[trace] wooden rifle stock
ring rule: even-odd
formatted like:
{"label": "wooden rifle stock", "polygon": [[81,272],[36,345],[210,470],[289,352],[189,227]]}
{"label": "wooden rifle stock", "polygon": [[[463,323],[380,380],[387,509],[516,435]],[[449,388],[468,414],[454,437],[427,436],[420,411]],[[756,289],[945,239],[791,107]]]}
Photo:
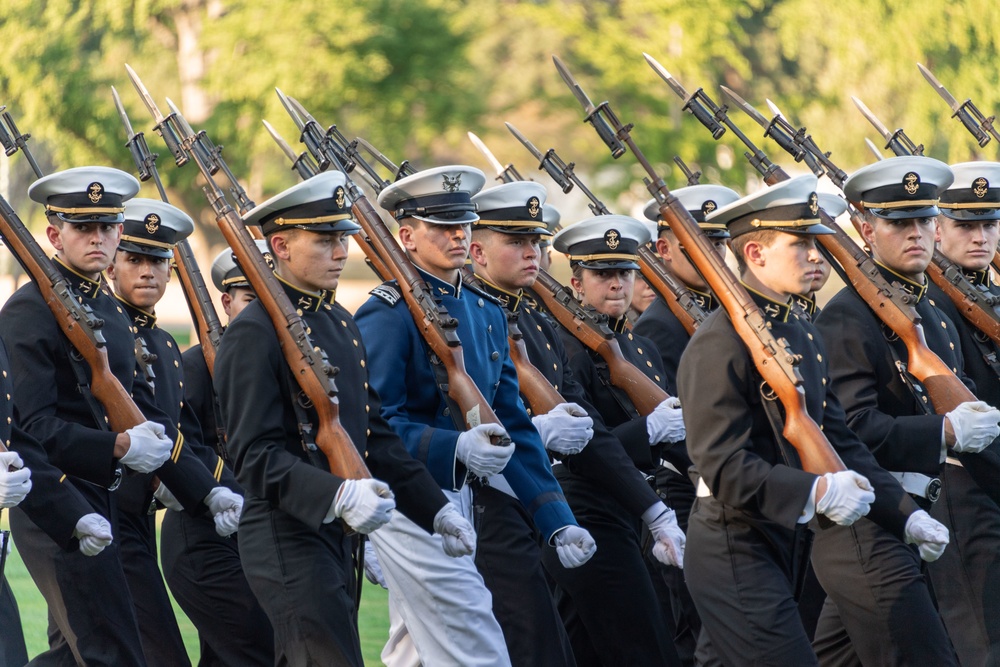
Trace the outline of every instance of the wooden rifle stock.
{"label": "wooden rifle stock", "polygon": [[1000,318],[992,304],[986,302],[986,296],[966,280],[959,267],[937,250],[932,261],[926,271],[927,275],[948,297],[966,320],[996,343],[1000,345]]}
{"label": "wooden rifle stock", "polygon": [[508,338],[510,346],[510,355],[517,372],[520,393],[525,397],[534,415],[546,414],[560,404],[565,403],[564,399],[537,367],[532,364],[529,358],[523,335],[518,327],[516,314],[508,313]]}
{"label": "wooden rifle stock", "polygon": [[45,254],[6,200],[0,196],[0,233],[5,244],[37,286],[61,330],[91,369],[91,392],[104,408],[111,431],[121,433],[147,420],[110,369],[104,340],[99,330],[103,323],[89,308],[78,301],[68,282]]}
{"label": "wooden rifle stock", "polygon": [[680,322],[690,336],[697,328],[704,320],[707,314],[695,301],[690,289],[683,285],[671,275],[665,265],[651,248],[643,245],[638,250],[640,268],[642,275],[650,285],[664,300],[669,309]]}
{"label": "wooden rifle stock", "polygon": [[[466,370],[463,351],[455,330],[458,324],[436,301],[432,293],[368,199],[357,188],[352,194],[352,211],[367,238],[361,245],[373,266],[381,265],[397,282],[408,309],[430,350],[441,362],[446,370],[448,381],[447,396],[460,408],[462,419],[468,429],[484,423],[501,423]],[[495,440],[495,444],[507,444],[509,438]]]}
{"label": "wooden rifle stock", "polygon": [[221,340],[222,326],[201,272],[194,257],[191,247],[185,238],[176,244],[174,251],[175,269],[184,293],[201,345],[202,352],[210,375],[214,377],[214,365],[216,353]]}
{"label": "wooden rifle stock", "polygon": [[640,415],[646,416],[670,396],[638,368],[624,357],[619,344],[613,333],[599,318],[597,314],[584,309],[566,287],[562,285],[546,272],[540,269],[533,290],[542,301],[549,313],[587,348],[598,353],[608,366],[611,383],[626,393]]}

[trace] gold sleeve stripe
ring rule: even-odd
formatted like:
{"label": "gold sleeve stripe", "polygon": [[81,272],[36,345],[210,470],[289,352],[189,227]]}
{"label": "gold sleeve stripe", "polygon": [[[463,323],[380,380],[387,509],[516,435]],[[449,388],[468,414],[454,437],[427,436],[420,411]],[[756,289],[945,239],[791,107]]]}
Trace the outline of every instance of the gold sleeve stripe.
{"label": "gold sleeve stripe", "polygon": [[216,481],[221,481],[221,476],[224,466],[223,460],[218,456],[217,464],[215,468],[214,475],[213,475]]}
{"label": "gold sleeve stripe", "polygon": [[68,477],[66,476],[68,475],[64,474],[60,477],[59,482],[60,483],[61,483]]}
{"label": "gold sleeve stripe", "polygon": [[174,448],[171,455],[171,460],[175,463],[177,463],[179,456],[184,444],[184,438],[182,433],[178,432],[178,436],[175,442]]}

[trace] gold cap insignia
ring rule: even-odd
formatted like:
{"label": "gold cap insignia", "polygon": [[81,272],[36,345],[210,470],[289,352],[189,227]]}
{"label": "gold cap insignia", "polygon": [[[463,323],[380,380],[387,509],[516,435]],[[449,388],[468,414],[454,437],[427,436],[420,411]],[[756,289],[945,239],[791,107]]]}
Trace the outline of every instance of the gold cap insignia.
{"label": "gold cap insignia", "polygon": [[527,202],[527,209],[528,213],[532,218],[536,218],[541,210],[539,198],[532,196]]}
{"label": "gold cap insignia", "polygon": [[979,177],[974,180],[972,184],[972,190],[976,197],[982,199],[988,193],[989,187],[989,181],[984,177]]}
{"label": "gold cap insignia", "polygon": [[443,174],[443,181],[442,186],[446,192],[454,192],[458,191],[461,185],[461,172],[452,177],[447,174]]}
{"label": "gold cap insignia", "polygon": [[160,224],[160,218],[155,214],[149,214],[144,218],[145,226],[145,230],[151,235],[156,233],[159,228]]}
{"label": "gold cap insignia", "polygon": [[808,204],[810,213],[814,216],[818,215],[819,209],[818,196],[816,192],[811,192],[808,198]]}
{"label": "gold cap insignia", "polygon": [[620,243],[620,233],[614,229],[609,229],[604,235],[604,239],[607,246],[610,250],[616,250]]}
{"label": "gold cap insignia", "polygon": [[920,178],[918,174],[914,172],[907,172],[903,178],[903,187],[907,194],[912,195],[916,194],[920,184]]}
{"label": "gold cap insignia", "polygon": [[344,188],[342,186],[338,186],[334,192],[334,196],[335,202],[338,208],[342,209],[345,207],[346,195]]}
{"label": "gold cap insignia", "polygon": [[707,200],[701,205],[701,210],[702,214],[706,216],[718,208],[716,202],[713,200]]}
{"label": "gold cap insignia", "polygon": [[90,201],[94,204],[100,203],[104,193],[104,186],[98,182],[92,182],[87,189],[87,194]]}

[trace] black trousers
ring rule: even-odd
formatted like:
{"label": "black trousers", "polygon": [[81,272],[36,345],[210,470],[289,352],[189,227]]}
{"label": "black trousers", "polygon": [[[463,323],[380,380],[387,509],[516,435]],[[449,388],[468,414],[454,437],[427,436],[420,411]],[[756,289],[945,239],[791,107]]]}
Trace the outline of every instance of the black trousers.
{"label": "black trousers", "polygon": [[518,500],[491,487],[475,484],[473,488],[474,517],[477,536],[476,566],[493,598],[493,612],[502,629],[513,667],[571,667],[575,665],[572,649],[551,595],[542,565],[539,538],[530,518]]}
{"label": "black trousers", "polygon": [[596,484],[570,472],[563,466],[555,466],[554,472],[579,523],[590,532],[597,545],[597,551],[585,565],[572,569],[563,568],[553,547],[545,546],[543,559],[547,570],[557,587],[556,601],[570,637],[577,662],[581,667],[647,666],[679,665],[680,661],[654,590],[652,580],[644,562],[639,539],[640,519],[630,516]]}
{"label": "black trousers", "polygon": [[191,666],[158,563],[155,530],[155,516],[148,514],[138,515],[119,511],[118,530],[115,539],[119,545],[123,568],[135,609],[144,654],[149,667],[176,667]]}
{"label": "black trousers", "polygon": [[932,516],[949,527],[952,539],[940,560],[926,565],[944,624],[962,665],[1000,666],[1000,508],[975,482],[964,467],[949,465],[944,466],[942,495],[931,511]]}
{"label": "black trousers", "polygon": [[118,543],[114,542],[96,556],[86,557],[78,551],[66,552],[57,545],[20,510],[14,507],[11,511],[10,520],[17,547],[32,578],[48,605],[49,623],[48,638],[50,648],[28,663],[34,666],[66,666],[78,664],[94,667],[130,667],[146,665],[131,597],[124,573]]}
{"label": "black trousers", "polygon": [[833,526],[818,530],[815,538],[812,560],[817,577],[828,595],[817,626],[814,647],[822,665],[931,665],[940,666],[957,665],[957,661],[934,603],[916,551],[865,517],[849,527]]}
{"label": "black trousers", "polygon": [[269,621],[246,580],[238,551],[237,533],[230,537],[221,537],[216,533],[214,521],[207,514],[195,517],[183,512],[168,511],[161,524],[161,563],[165,579],[175,599],[198,630],[201,649],[200,667],[267,667],[274,664],[274,633]]}
{"label": "black trousers", "polygon": [[5,577],[0,582],[2,589],[0,596],[0,667],[20,667],[29,662],[17,604],[14,596]]}
{"label": "black trousers", "polygon": [[274,632],[276,665],[363,666],[356,616],[352,539],[345,536],[339,522],[324,525],[317,531],[277,509],[272,509],[266,501],[247,497],[240,525],[240,555],[247,581],[271,622]]}
{"label": "black trousers", "polygon": [[807,554],[802,553],[808,543],[805,537],[806,525],[790,531],[763,520],[758,520],[708,497],[696,500],[689,519],[685,564],[686,580],[702,621],[702,629],[697,650],[699,664],[798,666],[816,665],[817,661],[803,627],[795,598],[795,582]]}

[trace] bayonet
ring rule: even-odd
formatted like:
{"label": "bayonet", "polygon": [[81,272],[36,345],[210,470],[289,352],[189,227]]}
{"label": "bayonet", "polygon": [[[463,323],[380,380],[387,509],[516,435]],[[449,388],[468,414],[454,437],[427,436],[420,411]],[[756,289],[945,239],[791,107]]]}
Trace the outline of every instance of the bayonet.
{"label": "bayonet", "polygon": [[[201,133],[202,141],[191,142],[191,150],[199,153],[205,163],[209,165],[212,174],[217,173],[221,165],[218,154],[221,148],[217,149],[214,144],[210,141],[205,133]],[[177,107],[170,98],[166,98],[166,102],[171,112],[171,117],[176,119],[177,124],[182,130],[181,137],[193,137],[198,135]],[[241,207],[241,214],[249,209]],[[231,182],[235,182],[235,178],[231,178]]]}
{"label": "bayonet", "polygon": [[275,87],[276,94],[278,95],[280,101],[300,132],[304,129],[305,123],[293,106],[286,95],[282,92],[280,88]]}
{"label": "bayonet", "polygon": [[851,99],[860,112],[888,143],[892,134],[888,129],[870,110],[859,98],[852,96]]}
{"label": "bayonet", "polygon": [[702,171],[692,171],[679,156],[674,156],[673,160],[678,166],[684,175],[689,186],[698,185],[702,174]]}
{"label": "bayonet", "polygon": [[782,118],[789,122],[787,116],[784,115],[774,102],[769,99],[770,98],[765,98],[765,102],[773,114]]}
{"label": "bayonet", "polygon": [[880,150],[876,146],[876,145],[867,138],[863,139],[870,150],[874,155],[878,161],[884,160],[884,158]]}
{"label": "bayonet", "polygon": [[693,94],[689,95],[684,87],[656,60],[647,53],[643,53],[644,58],[650,66],[684,102],[682,109],[692,114],[710,130],[714,139],[718,140],[725,132],[727,128],[720,123],[724,123],[732,128],[726,114],[727,108],[717,106],[704,92],[702,88],[697,89]]}
{"label": "bayonet", "polygon": [[650,66],[668,85],[680,98],[685,100],[689,99],[689,95],[683,86],[657,61],[647,53],[643,52],[643,57]]}
{"label": "bayonet", "polygon": [[36,161],[27,144],[30,134],[21,134],[11,114],[5,105],[0,107],[0,116],[4,124],[0,124],[0,142],[3,146],[7,156],[11,156],[19,150],[23,153],[36,177],[40,178],[44,175]]}
{"label": "bayonet", "polygon": [[115,105],[127,134],[126,146],[129,150],[137,170],[139,180],[145,182],[152,177],[163,201],[167,201],[166,192],[158,175],[155,165],[158,155],[151,153],[142,132],[136,133],[133,128],[116,88],[112,86],[112,94]]}
{"label": "bayonet", "polygon": [[853,102],[862,114],[884,138],[886,142],[885,148],[891,150],[895,156],[906,155],[923,155],[924,145],[917,145],[907,136],[901,127],[892,133],[860,99],[852,96]]}
{"label": "bayonet", "polygon": [[767,130],[771,123],[751,105],[728,87],[721,85],[720,87],[725,94],[742,110],[764,129]]}
{"label": "bayonet", "polygon": [[818,176],[822,176],[824,171],[809,151],[803,148],[800,144],[808,140],[803,128],[796,130],[775,106],[776,113],[770,121],[745,100],[726,86],[720,86],[724,93],[764,129],[764,136],[773,138],[780,147],[791,155],[796,162],[804,161],[811,171]]}
{"label": "bayonet", "polygon": [[496,180],[505,183],[525,180],[513,165],[513,163],[503,166],[500,162],[480,138],[471,131],[466,133],[471,142],[490,163],[496,172]]}
{"label": "bayonet", "polygon": [[318,167],[306,151],[297,156],[288,143],[271,125],[267,120],[262,120],[263,124],[273,140],[277,143],[279,147],[292,163],[292,169],[296,171],[304,181],[313,176],[318,172]]}
{"label": "bayonet", "polygon": [[121,120],[126,130],[126,132],[129,142],[136,134],[134,131],[119,95],[115,87],[111,86],[112,93],[115,106],[119,114]]}
{"label": "bayonet", "polygon": [[306,126],[315,128],[316,132],[322,132],[322,145],[328,150],[333,153],[337,160],[344,169],[344,173],[351,173],[357,165],[349,153],[348,141],[338,130],[336,124],[331,125],[323,132],[322,127],[317,121],[295,97],[287,96],[288,100],[295,110],[305,121]]}
{"label": "bayonet", "polygon": [[981,148],[990,142],[990,134],[1000,142],[1000,133],[992,126],[996,116],[985,117],[983,113],[972,103],[971,99],[967,99],[962,103],[958,103],[956,99],[924,65],[917,63],[918,68],[923,76],[945,101],[953,111],[952,117],[957,117],[977,141]]}
{"label": "bayonet", "polygon": [[179,167],[187,163],[188,157],[180,142],[178,128],[173,125],[177,122],[173,115],[165,117],[161,112],[150,94],[135,71],[126,62],[125,67],[129,78],[155,122],[154,129],[163,139],[174,158],[175,164]]}
{"label": "bayonet", "polygon": [[[596,202],[596,199],[574,174],[575,163],[566,163],[556,154],[555,150],[551,148],[543,154],[509,122],[505,122],[505,126],[534,157],[539,160],[538,169],[546,171],[565,193],[571,191],[575,183],[580,185],[581,191],[588,195],[592,202]],[[591,209],[597,214],[602,214],[595,209],[591,204]]]}
{"label": "bayonet", "polygon": [[[553,54],[553,60],[560,75],[569,87],[586,112],[585,122],[590,122],[610,150],[614,159],[621,157],[626,152],[626,148],[616,135],[605,115],[612,116],[607,101],[595,106],[573,77],[559,58]],[[631,129],[631,125],[627,129]]]}

